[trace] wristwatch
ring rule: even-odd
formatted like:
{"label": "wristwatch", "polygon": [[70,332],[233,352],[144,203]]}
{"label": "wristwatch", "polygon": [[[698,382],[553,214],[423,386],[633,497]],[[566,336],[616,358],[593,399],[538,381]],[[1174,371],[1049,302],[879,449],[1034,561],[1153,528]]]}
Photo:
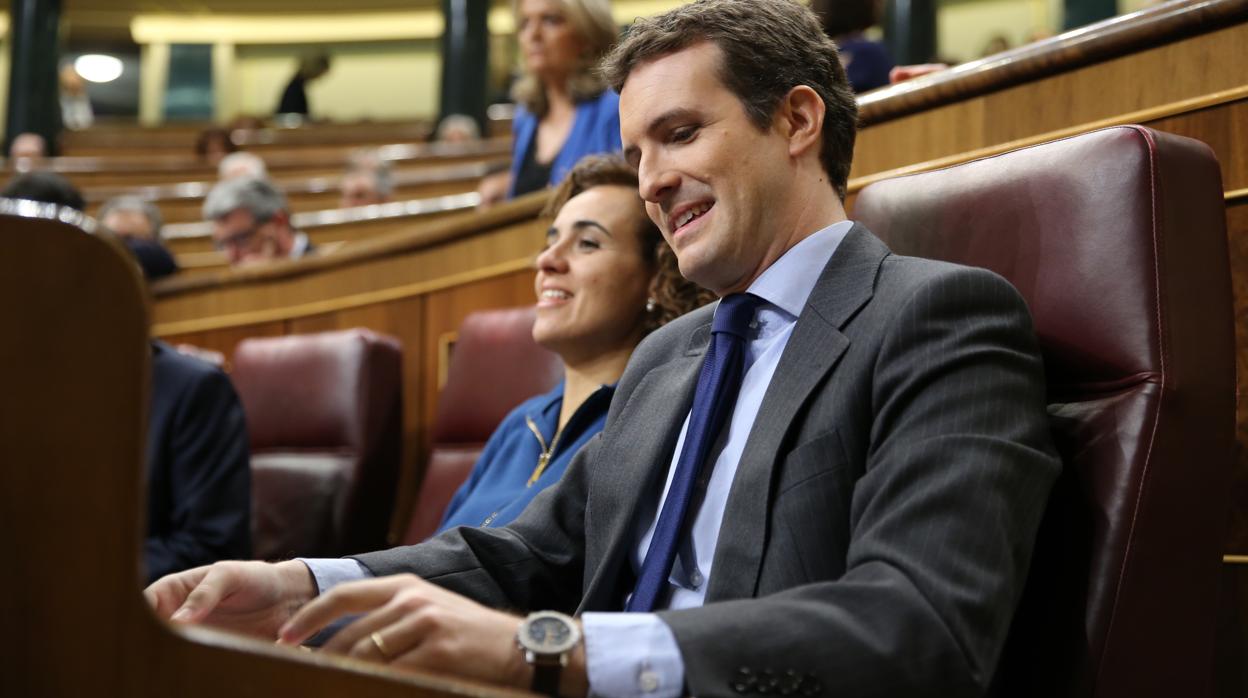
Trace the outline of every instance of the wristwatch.
{"label": "wristwatch", "polygon": [[531,689],[534,693],[554,697],[558,696],[561,671],[566,664],[570,653],[581,641],[581,633],[573,618],[555,611],[541,611],[530,614],[520,625],[517,635],[517,644],[524,653],[525,660],[535,669]]}

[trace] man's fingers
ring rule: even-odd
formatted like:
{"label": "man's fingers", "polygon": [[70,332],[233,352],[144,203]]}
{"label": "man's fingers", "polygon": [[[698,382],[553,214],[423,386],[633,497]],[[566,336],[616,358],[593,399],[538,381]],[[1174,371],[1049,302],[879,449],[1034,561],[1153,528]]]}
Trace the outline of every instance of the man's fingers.
{"label": "man's fingers", "polygon": [[414,611],[400,615],[394,622],[367,634],[356,641],[348,654],[356,658],[410,666],[425,666],[402,661],[427,644],[426,640],[434,631],[436,624],[430,614]]}
{"label": "man's fingers", "polygon": [[340,629],[331,639],[322,646],[322,651],[335,653],[356,655],[354,649],[361,640],[367,640],[372,633],[384,629],[402,619],[405,614],[409,612],[408,607],[389,603],[380,608],[361,617]]}
{"label": "man's fingers", "polygon": [[157,616],[163,619],[169,619],[180,607],[186,599],[187,591],[194,588],[203,578],[207,568],[198,568],[177,574],[166,576],[149,585],[144,591],[144,597]]}
{"label": "man's fingers", "polygon": [[226,574],[216,567],[212,567],[187,595],[185,600],[169,619],[174,622],[195,623],[201,620],[217,607],[223,596],[223,588],[226,584]]}
{"label": "man's fingers", "polygon": [[300,644],[334,620],[346,614],[369,612],[387,603],[405,582],[409,583],[416,578],[408,574],[343,584],[303,606],[279,631],[279,642],[290,644]]}

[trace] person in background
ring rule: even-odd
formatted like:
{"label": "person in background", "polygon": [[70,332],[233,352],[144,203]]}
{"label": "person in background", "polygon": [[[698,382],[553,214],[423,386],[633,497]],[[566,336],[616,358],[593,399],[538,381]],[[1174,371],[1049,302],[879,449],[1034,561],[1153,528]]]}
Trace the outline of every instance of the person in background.
{"label": "person in background", "polygon": [[482,207],[557,184],[583,155],[620,151],[618,95],[607,87],[593,70],[597,62],[615,43],[617,32],[607,0],[517,0],[513,6],[525,72],[512,89],[517,105],[513,122],[513,150],[510,170],[483,179],[480,189]]}
{"label": "person in background", "polygon": [[27,172],[41,167],[47,155],[47,147],[46,140],[38,133],[25,132],[17,135],[11,143],[8,156],[11,169],[18,172]]}
{"label": "person in background", "polygon": [[131,195],[124,195],[108,199],[99,209],[97,219],[107,228],[122,239],[135,238],[158,241],[161,239],[161,230],[163,226],[163,218],[158,208],[152,203],[140,197]]}
{"label": "person in background", "polygon": [[998,33],[990,37],[981,51],[980,58],[986,58],[1009,50],[1012,48],[1010,40],[1003,34]]}
{"label": "person in background", "polygon": [[205,219],[213,222],[213,239],[215,247],[224,252],[231,265],[237,266],[264,263],[287,259],[298,259],[313,253],[314,249],[306,234],[293,230],[285,196],[268,180],[257,178],[235,178],[219,182],[209,193],[204,202],[203,213]]}
{"label": "person in background", "polygon": [[80,211],[85,211],[85,201],[81,193],[63,176],[49,171],[33,171],[16,175],[0,191],[0,197],[15,199],[22,199],[54,204],[71,208]]}
{"label": "person in background", "polygon": [[378,160],[369,167],[358,167],[350,169],[345,173],[340,184],[341,195],[339,206],[345,208],[378,204],[390,201],[393,190],[393,184],[390,166],[386,161]]}
{"label": "person in background", "polygon": [[197,138],[194,150],[198,160],[207,165],[216,167],[225,156],[238,151],[238,147],[233,141],[229,131],[221,128],[210,128],[202,131]]}
{"label": "person in background", "polygon": [[244,151],[239,151],[223,156],[218,164],[218,173],[219,181],[223,181],[236,178],[245,178],[268,179],[267,167],[263,159],[256,154]]}
{"label": "person in background", "polygon": [[147,279],[153,281],[176,273],[179,268],[173,256],[161,241],[161,230],[163,226],[163,218],[159,210],[153,203],[136,196],[126,195],[109,199],[98,210],[97,219],[103,227],[121,239],[138,259]]}
{"label": "person in background", "polygon": [[546,246],[536,259],[537,316],[532,333],[535,341],[558,354],[564,362],[564,380],[549,393],[530,399],[513,410],[495,430],[470,475],[450,501],[438,531],[457,526],[501,526],[513,521],[539,491],[559,481],[576,451],[602,429],[615,386],[633,350],[643,337],[675,317],[714,300],[714,296],[681,277],[675,257],[646,213],[637,190],[637,172],[616,154],[584,157],[556,189],[541,216],[551,221],[546,236]]}
{"label": "person in background", "polygon": [[80,130],[88,128],[94,124],[94,113],[84,80],[78,73],[72,64],[65,64],[59,73],[60,93],[60,102],[63,126],[71,130]]}
{"label": "person in background", "polygon": [[436,129],[434,140],[441,143],[467,143],[481,140],[480,128],[476,120],[466,114],[450,114],[441,120]]}
{"label": "person in background", "polygon": [[306,118],[309,114],[309,107],[306,91],[306,85],[328,73],[330,69],[330,59],[327,54],[322,53],[306,56],[301,60],[297,71],[285,88],[281,96],[276,114],[296,114]]}
{"label": "person in background", "polygon": [[[229,378],[217,366],[154,339],[150,342],[151,392],[146,443],[148,507],[144,556],[147,580],[219,560],[249,558],[251,554],[250,512],[251,495],[249,443],[242,406]],[[171,256],[155,240],[133,237],[123,240],[149,283],[170,273]]]}
{"label": "person in background", "polygon": [[811,7],[820,18],[825,32],[836,43],[851,86],[856,93],[866,92],[889,84],[890,72],[895,64],[886,46],[881,42],[870,39],[863,33],[870,27],[878,23],[879,6],[875,0],[812,0]]}

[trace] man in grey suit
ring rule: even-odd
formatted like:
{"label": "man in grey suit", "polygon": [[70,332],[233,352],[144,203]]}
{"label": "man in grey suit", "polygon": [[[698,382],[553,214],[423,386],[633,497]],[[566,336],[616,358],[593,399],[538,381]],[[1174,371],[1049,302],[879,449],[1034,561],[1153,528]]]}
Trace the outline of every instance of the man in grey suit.
{"label": "man in grey suit", "polygon": [[[1044,502],[1060,468],[1048,435],[1041,360],[1025,306],[1013,287],[989,272],[894,255],[865,229],[847,220],[842,205],[853,147],[856,105],[835,52],[810,10],[788,0],[703,0],[637,23],[606,63],[606,74],[619,92],[624,153],[637,166],[648,210],[676,252],[683,275],[717,292],[724,301],[679,319],[642,342],[619,384],[603,433],[579,454],[560,483],[537,497],[516,522],[502,529],[456,528],[424,544],[342,560],[220,564],[168,578],[146,592],[159,613],[299,642],[345,613],[359,614],[325,648],[397,666],[421,667],[564,695],[780,694],[785,695],[980,695],[987,694],[1025,577]],[[704,384],[717,384],[722,333],[735,334],[742,359],[721,427],[703,428]],[[708,437],[710,448],[700,466],[684,468],[685,447]],[[575,613],[576,619],[538,612],[525,619],[497,609]],[[667,518],[671,501],[688,502],[685,518]],[[655,570],[658,595],[637,604]],[[744,307],[748,327],[721,319]]]}

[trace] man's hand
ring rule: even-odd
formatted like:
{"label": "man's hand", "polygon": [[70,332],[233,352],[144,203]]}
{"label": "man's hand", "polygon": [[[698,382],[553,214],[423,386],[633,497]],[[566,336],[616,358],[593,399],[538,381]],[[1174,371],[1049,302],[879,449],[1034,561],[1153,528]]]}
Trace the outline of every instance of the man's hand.
{"label": "man's hand", "polygon": [[296,610],[316,596],[315,583],[307,567],[299,561],[276,563],[230,561],[193,569],[161,578],[146,589],[144,595],[158,616],[175,622],[206,625],[240,632],[267,639],[276,639],[280,628],[289,620]]}
{"label": "man's hand", "polygon": [[[521,619],[480,605],[471,600],[410,575],[397,575],[340,585],[303,607],[280,631],[279,642],[300,643],[345,614],[367,614],[340,630],[322,649],[403,668],[426,669],[509,686],[529,688],[533,673],[515,642]],[[584,682],[583,659],[576,663]]]}

